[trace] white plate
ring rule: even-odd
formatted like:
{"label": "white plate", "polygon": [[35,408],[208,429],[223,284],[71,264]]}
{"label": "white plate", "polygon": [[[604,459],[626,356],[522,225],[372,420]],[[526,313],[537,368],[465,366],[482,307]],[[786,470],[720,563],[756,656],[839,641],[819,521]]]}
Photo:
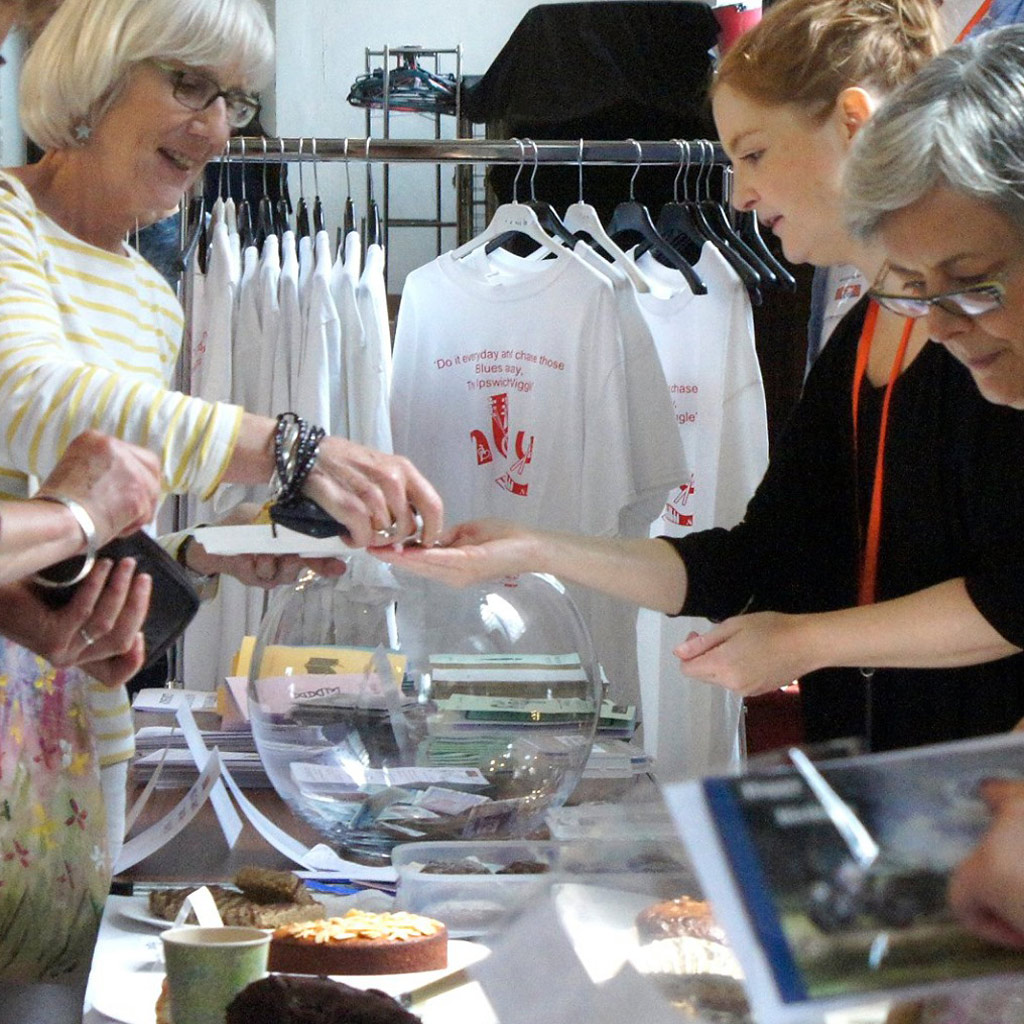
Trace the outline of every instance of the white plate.
{"label": "white plate", "polygon": [[[105,971],[92,983],[92,1006],[96,1011],[121,1024],[155,1024],[155,1006],[164,975],[161,971]],[[488,954],[488,949],[480,944],[464,940],[449,940],[449,966],[443,970],[391,975],[335,976],[337,980],[358,988],[376,988],[394,996],[413,989],[480,960]],[[462,990],[455,990],[425,1004],[416,1011],[425,1024],[450,1024],[456,998]],[[458,1002],[466,1004],[467,1014],[459,1013],[457,1017],[484,1024],[493,1017],[477,985],[468,986]],[[436,1002],[439,1013],[432,1013],[431,1008]]]}
{"label": "white plate", "polygon": [[147,896],[134,896],[119,902],[117,909],[118,914],[136,923],[143,924],[160,930],[164,930],[174,926],[173,922],[156,916],[150,911]]}

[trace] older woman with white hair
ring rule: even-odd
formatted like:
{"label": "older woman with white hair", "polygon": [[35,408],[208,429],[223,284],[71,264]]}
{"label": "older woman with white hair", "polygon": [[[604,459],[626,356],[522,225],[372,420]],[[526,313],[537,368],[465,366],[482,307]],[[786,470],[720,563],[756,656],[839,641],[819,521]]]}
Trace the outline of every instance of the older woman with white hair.
{"label": "older woman with white hair", "polygon": [[[232,127],[247,123],[259,107],[255,91],[271,78],[273,43],[266,15],[258,0],[65,0],[31,47],[22,70],[21,117],[27,134],[45,151],[40,162],[0,173],[0,400],[7,416],[0,437],[0,480],[8,496],[24,496],[31,476],[45,476],[73,437],[90,427],[148,448],[158,457],[163,491],[209,495],[221,482],[266,483],[276,470],[284,493],[292,501],[310,500],[345,527],[355,547],[413,534],[419,514],[427,544],[440,536],[443,505],[429,482],[406,460],[330,436],[282,410],[278,419],[255,416],[236,406],[204,402],[169,389],[182,334],[183,312],[162,277],[124,242],[130,231],[177,204],[211,157],[221,152]],[[0,901],[0,988],[0,1021],[12,1000],[10,984],[53,982],[65,985],[84,978],[109,879],[110,864],[95,826],[103,811],[85,817],[74,810],[74,780],[57,752],[35,765],[30,783],[46,797],[33,804],[11,791],[7,745],[0,752],[0,777],[12,816],[0,819],[5,851],[26,848],[25,858],[4,861]],[[92,689],[94,720],[101,723],[99,757],[106,766],[123,765],[132,752],[132,729],[124,690]],[[229,571],[250,583],[266,586],[295,578],[298,559],[216,559],[192,542],[181,559],[198,574]],[[8,665],[45,683],[51,668],[22,656],[8,643]],[[123,803],[123,774],[108,786],[115,815]],[[63,843],[46,845],[45,836],[59,834]],[[88,778],[87,759],[75,769]],[[18,624],[0,620],[4,632]]]}
{"label": "older woman with white hair", "polygon": [[[907,316],[925,317],[931,339],[945,347],[968,368],[982,394],[993,402],[1024,410],[1024,26],[1013,25],[974,37],[942,54],[884,104],[856,141],[845,174],[845,213],[850,229],[862,238],[881,241],[889,260],[873,291],[877,300]],[[954,874],[949,895],[954,909],[971,929],[991,940],[1024,949],[1024,864],[1020,856],[1024,825],[1024,782],[993,780],[983,791],[994,816],[991,828],[979,846]],[[1024,593],[1017,593],[1016,615],[1024,617]]]}

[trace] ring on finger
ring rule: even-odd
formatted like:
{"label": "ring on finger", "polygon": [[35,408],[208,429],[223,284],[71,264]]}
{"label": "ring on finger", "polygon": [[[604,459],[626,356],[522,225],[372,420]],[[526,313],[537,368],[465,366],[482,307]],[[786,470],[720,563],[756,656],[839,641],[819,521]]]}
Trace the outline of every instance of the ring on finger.
{"label": "ring on finger", "polygon": [[374,529],[374,533],[377,538],[384,542],[388,542],[394,540],[399,531],[398,525],[396,520],[392,520],[390,527]]}
{"label": "ring on finger", "polygon": [[84,626],[79,628],[78,632],[86,647],[90,647],[96,642],[96,638],[91,635]]}

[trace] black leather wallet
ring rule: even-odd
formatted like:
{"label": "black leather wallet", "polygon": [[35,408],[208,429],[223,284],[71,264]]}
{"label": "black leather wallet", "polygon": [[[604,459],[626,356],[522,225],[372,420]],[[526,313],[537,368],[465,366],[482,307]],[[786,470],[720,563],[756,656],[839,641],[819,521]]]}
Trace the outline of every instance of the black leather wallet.
{"label": "black leather wallet", "polygon": [[[98,550],[96,555],[116,561],[127,556],[136,559],[137,571],[149,574],[153,581],[151,601],[142,629],[145,639],[145,668],[156,661],[181,634],[198,611],[200,600],[185,571],[163,547],[142,530],[126,537],[114,539]],[[61,607],[70,600],[76,590],[76,586],[36,586],[40,597],[52,607]],[[74,577],[73,565],[80,559],[70,559],[44,570],[45,576],[56,579]]]}
{"label": "black leather wallet", "polygon": [[271,504],[268,511],[272,523],[312,537],[323,538],[334,536],[348,536],[350,531],[341,523],[332,517],[312,499],[300,495],[294,499],[286,502],[278,501]]}

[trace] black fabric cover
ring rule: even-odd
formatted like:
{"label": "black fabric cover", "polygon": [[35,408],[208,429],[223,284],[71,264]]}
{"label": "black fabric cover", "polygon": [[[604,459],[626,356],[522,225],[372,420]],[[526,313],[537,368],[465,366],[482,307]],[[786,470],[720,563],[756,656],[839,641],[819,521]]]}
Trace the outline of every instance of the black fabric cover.
{"label": "black fabric cover", "polygon": [[[708,6],[682,0],[604,1],[542,5],[529,10],[484,76],[463,91],[463,109],[472,120],[487,123],[489,137],[537,139],[649,140],[717,138],[706,97],[712,66],[709,50],[717,43],[718,25]],[[617,202],[627,199],[632,171],[630,167],[586,167],[583,195],[606,221]],[[540,166],[534,180],[537,198],[552,204],[560,212],[578,197],[578,169],[570,166]],[[636,175],[635,196],[655,211],[671,197],[675,168],[645,167]],[[511,200],[515,167],[495,165],[488,169],[488,181],[499,203]],[[529,199],[530,173],[521,174],[517,198]]]}
{"label": "black fabric cover", "polygon": [[[607,114],[618,116],[630,110],[659,114],[675,121],[684,115],[698,116],[711,64],[708,52],[717,41],[718,27],[712,11],[702,4],[680,0],[644,0],[625,2],[599,2],[540,5],[528,11],[486,73],[463,96],[463,111],[473,122],[520,121],[557,124]],[[567,137],[545,133],[544,138]]]}

